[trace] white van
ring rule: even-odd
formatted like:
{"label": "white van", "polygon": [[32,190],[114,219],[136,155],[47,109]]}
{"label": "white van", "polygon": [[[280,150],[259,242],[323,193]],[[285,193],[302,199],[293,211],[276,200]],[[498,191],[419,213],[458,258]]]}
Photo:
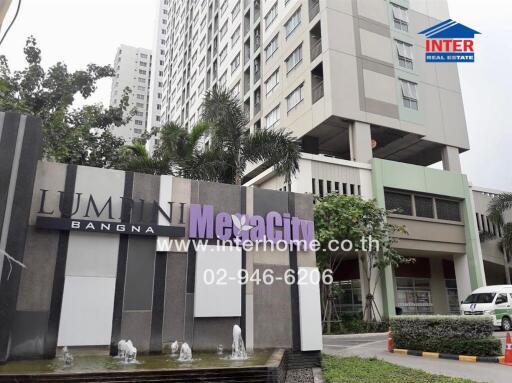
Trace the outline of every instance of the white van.
{"label": "white van", "polygon": [[498,285],[482,287],[477,289],[461,303],[461,315],[488,315],[492,316],[496,327],[500,327],[506,331],[510,331],[512,328],[512,285]]}

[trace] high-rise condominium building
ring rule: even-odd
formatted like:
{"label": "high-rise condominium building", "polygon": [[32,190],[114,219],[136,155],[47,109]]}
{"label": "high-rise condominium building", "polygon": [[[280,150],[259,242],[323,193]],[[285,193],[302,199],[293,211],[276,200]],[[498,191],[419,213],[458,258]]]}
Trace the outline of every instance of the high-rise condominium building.
{"label": "high-rise condominium building", "polygon": [[[158,128],[161,126],[162,102],[164,87],[164,70],[166,55],[166,46],[167,42],[166,38],[169,12],[168,5],[169,0],[165,0],[158,9],[157,18],[155,24],[155,31],[154,35],[156,36],[154,43],[153,50],[152,71],[149,110],[148,129]],[[158,142],[158,137],[152,137],[148,144],[151,153]]]}
{"label": "high-rise condominium building", "polygon": [[0,30],[3,34],[5,27],[2,29],[3,22],[8,10],[11,3],[11,0],[2,0],[0,3]]}
{"label": "high-rise condominium building", "polygon": [[126,88],[130,89],[129,99],[130,104],[127,109],[127,113],[135,107],[136,111],[128,124],[118,127],[113,127],[113,133],[117,136],[124,138],[127,143],[131,143],[134,139],[139,137],[148,128],[149,114],[149,97],[151,85],[151,74],[152,52],[146,49],[133,47],[126,45],[121,45],[117,51],[114,64],[115,76],[112,81],[110,105],[116,106],[120,103]]}
{"label": "high-rise condominium building", "polygon": [[[298,174],[289,185],[270,168],[254,165],[246,174],[244,185],[314,194],[340,193],[377,199],[378,205],[396,211],[388,220],[406,226],[408,234],[398,236],[396,247],[403,255],[414,257],[417,262],[393,268],[387,267],[375,296],[381,314],[390,315],[398,311],[411,314],[459,312],[459,302],[474,289],[485,284],[486,280],[471,187],[461,169],[459,153],[470,149],[457,68],[456,64],[425,63],[425,38],[417,32],[449,18],[447,1],[367,0],[163,0],[160,10],[166,12],[166,28],[161,28],[158,39],[165,44],[161,121],[176,121],[191,127],[200,117],[202,96],[206,90],[216,86],[227,88],[237,95],[250,120],[249,129],[285,129],[291,131],[301,143],[303,153]],[[354,255],[347,256],[335,274],[345,293],[337,304],[346,311],[358,311],[369,289],[364,275],[365,265]],[[442,171],[428,166],[442,162]]]}

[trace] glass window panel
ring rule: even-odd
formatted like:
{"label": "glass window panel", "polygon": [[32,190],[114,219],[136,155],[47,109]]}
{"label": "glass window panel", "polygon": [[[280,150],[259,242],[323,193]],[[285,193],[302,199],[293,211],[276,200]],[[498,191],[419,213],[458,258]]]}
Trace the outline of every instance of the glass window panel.
{"label": "glass window panel", "polygon": [[385,193],[385,199],[386,209],[391,210],[397,210],[396,213],[406,215],[412,215],[412,206],[411,195],[393,192],[387,191]]}
{"label": "glass window panel", "polygon": [[416,196],[415,197],[416,216],[420,217],[433,218],[434,218],[433,198],[430,197]]}
{"label": "glass window panel", "polygon": [[460,212],[459,202],[457,201],[448,200],[440,199],[436,199],[437,218],[447,220],[457,221],[461,221]]}

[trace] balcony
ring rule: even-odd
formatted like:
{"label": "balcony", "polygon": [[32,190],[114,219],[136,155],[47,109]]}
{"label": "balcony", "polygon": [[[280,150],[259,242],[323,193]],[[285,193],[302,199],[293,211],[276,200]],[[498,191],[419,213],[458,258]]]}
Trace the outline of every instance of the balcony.
{"label": "balcony", "polygon": [[314,41],[311,46],[311,61],[312,61],[318,57],[322,52],[322,44],[320,39]]}
{"label": "balcony", "polygon": [[320,0],[309,0],[309,15],[310,21],[318,14],[320,10],[319,1]]}
{"label": "balcony", "polygon": [[319,100],[324,97],[324,92],[323,81],[322,81],[318,83],[312,88],[312,102],[315,103]]}

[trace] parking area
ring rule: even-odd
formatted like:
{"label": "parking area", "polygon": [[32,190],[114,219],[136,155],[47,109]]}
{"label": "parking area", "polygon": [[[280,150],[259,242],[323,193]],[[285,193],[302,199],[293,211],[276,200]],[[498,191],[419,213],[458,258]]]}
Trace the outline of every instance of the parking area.
{"label": "parking area", "polygon": [[[324,353],[337,356],[357,356],[367,358],[375,357],[392,363],[408,367],[421,369],[430,373],[439,374],[448,376],[465,378],[480,382],[509,383],[512,375],[512,367],[497,364],[477,363],[462,362],[440,359],[432,359],[424,357],[404,356],[387,352],[386,348],[387,344],[387,333],[380,333],[377,334],[329,335],[323,337],[324,347]],[[496,332],[493,334],[501,340],[504,349],[506,332]]]}

